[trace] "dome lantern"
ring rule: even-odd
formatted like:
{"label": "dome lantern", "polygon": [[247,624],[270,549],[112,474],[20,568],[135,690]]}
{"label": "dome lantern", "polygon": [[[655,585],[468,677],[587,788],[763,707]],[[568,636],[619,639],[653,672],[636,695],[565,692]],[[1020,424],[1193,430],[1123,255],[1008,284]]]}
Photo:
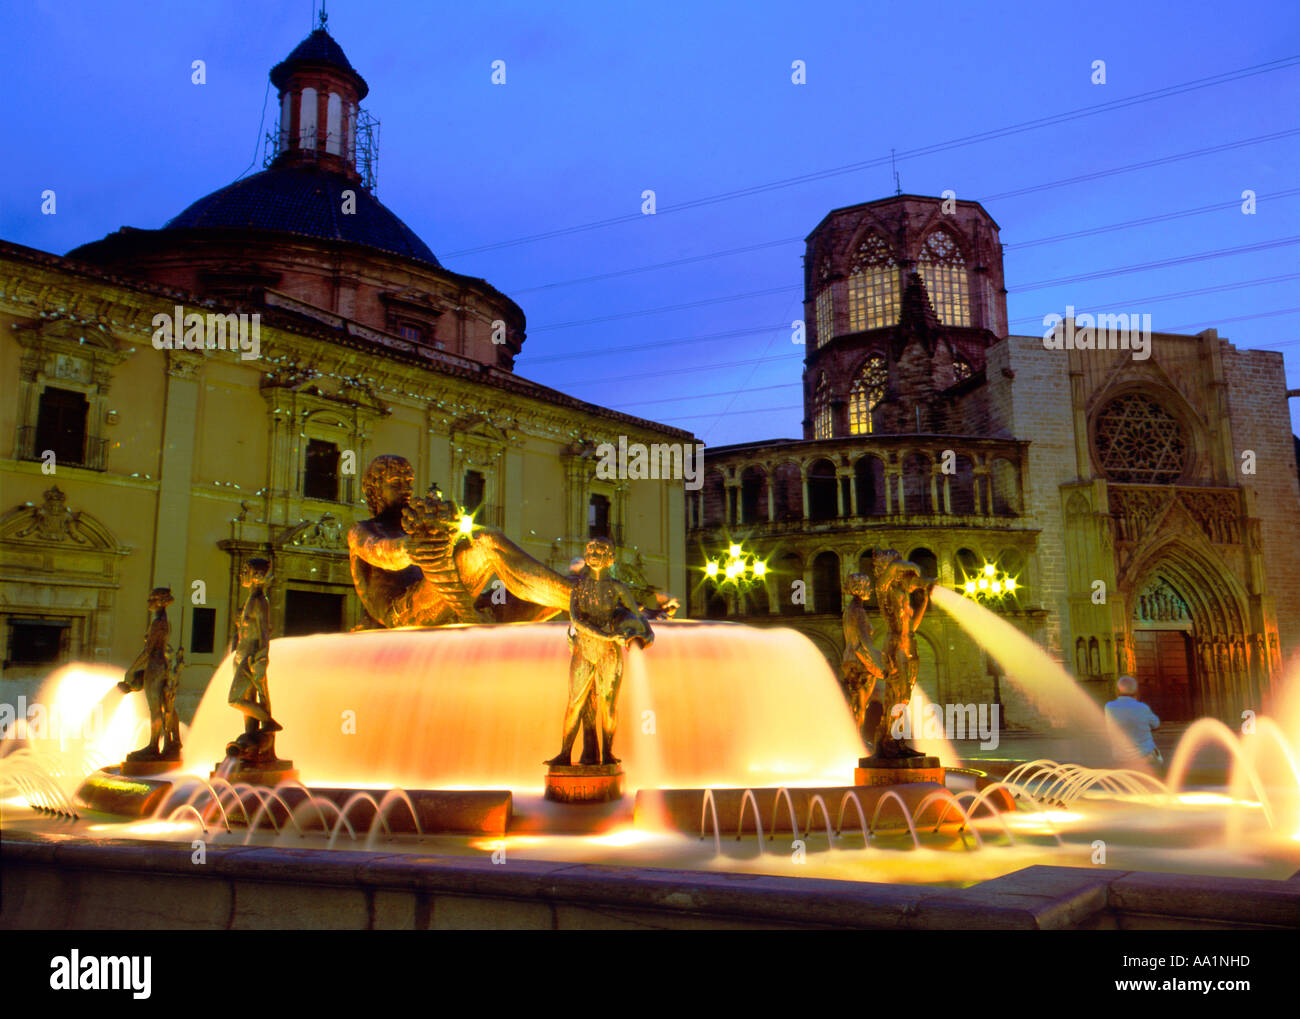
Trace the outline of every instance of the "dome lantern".
{"label": "dome lantern", "polygon": [[319,26],[270,72],[270,82],[277,88],[280,114],[277,128],[267,136],[267,166],[276,169],[313,164],[329,171],[338,172],[372,190],[375,184],[377,122],[358,106],[368,93],[368,85],[351,65],[343,51],[326,29],[326,16],[322,10]]}

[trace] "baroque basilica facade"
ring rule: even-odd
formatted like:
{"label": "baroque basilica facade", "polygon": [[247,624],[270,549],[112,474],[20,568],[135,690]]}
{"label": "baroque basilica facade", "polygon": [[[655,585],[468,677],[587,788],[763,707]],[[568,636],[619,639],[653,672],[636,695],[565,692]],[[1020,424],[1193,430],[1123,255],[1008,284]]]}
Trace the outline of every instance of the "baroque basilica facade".
{"label": "baroque basilica facade", "polygon": [[[447,270],[419,237],[374,196],[373,121],[361,106],[369,87],[323,26],[270,71],[280,110],[264,169],[200,199],[157,230],[124,229],[61,257],[0,241],[0,381],[13,398],[0,402],[0,632],[6,700],[66,661],[125,663],[135,656],[149,619],[145,599],[155,585],[173,590],[172,640],[187,652],[180,699],[188,710],[227,651],[242,599],[239,576],[248,558],[269,558],[272,632],[291,635],[365,626],[348,564],[347,530],[368,515],[360,480],[375,454],[400,454],[414,466],[416,495],[436,483],[480,523],[502,529],[532,556],[563,572],[591,536],[611,536],[620,547],[622,577],[642,589],[682,590],[685,580],[683,483],[636,484],[597,475],[601,443],[694,444],[691,434],[569,397],[516,375],[513,364],[525,339],[525,313],[487,281]],[[158,343],[158,322],[178,321],[188,334],[192,315],[200,344]]]}
{"label": "baroque basilica facade", "polygon": [[[804,271],[808,343],[803,374],[803,437],[708,448],[704,488],[688,497],[688,554],[701,580],[692,593],[692,614],[793,627],[811,638],[836,668],[843,650],[840,614],[848,574],[868,571],[871,547],[894,547],[939,583],[976,600],[1043,646],[1098,700],[1109,699],[1117,674],[1134,673],[1157,714],[1172,721],[1209,713],[1231,721],[1266,704],[1283,661],[1300,650],[1300,490],[1281,353],[1238,349],[1211,328],[1196,335],[1117,336],[1100,331],[1075,343],[1084,319],[1062,321],[1050,337],[1009,335],[999,227],[978,203],[901,195],[833,211],[807,237]],[[1009,725],[1048,725],[1055,714],[1050,699],[1030,701],[1004,679],[1004,665],[983,651],[946,613],[932,608],[919,629],[920,685],[931,702],[998,702]]]}

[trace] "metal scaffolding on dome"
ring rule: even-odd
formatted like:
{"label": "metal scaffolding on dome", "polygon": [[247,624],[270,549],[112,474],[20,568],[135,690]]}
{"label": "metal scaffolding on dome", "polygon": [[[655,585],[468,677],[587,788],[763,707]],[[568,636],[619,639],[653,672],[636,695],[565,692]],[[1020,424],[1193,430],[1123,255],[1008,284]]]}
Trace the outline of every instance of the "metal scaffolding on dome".
{"label": "metal scaffolding on dome", "polygon": [[[355,138],[344,138],[343,143],[349,146],[346,158],[355,165],[363,186],[373,194],[377,192],[377,171],[379,155],[379,139],[381,122],[364,109],[358,108],[356,115]],[[282,153],[292,148],[301,153],[304,159],[313,161],[320,153],[330,154],[330,135],[325,136],[325,147],[318,148],[314,134],[306,146],[289,144],[288,133],[282,132],[281,123],[278,119],[273,129],[265,133],[262,167],[270,168]]]}

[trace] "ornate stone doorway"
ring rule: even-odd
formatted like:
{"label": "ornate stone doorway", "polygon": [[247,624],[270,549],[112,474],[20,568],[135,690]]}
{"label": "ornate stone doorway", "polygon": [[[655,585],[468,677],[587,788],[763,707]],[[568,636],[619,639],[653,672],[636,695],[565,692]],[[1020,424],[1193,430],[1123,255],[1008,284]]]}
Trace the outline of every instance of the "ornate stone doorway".
{"label": "ornate stone doorway", "polygon": [[1167,548],[1133,596],[1128,670],[1140,681],[1140,695],[1163,721],[1186,721],[1206,714],[1230,720],[1259,702],[1258,677],[1254,676],[1241,603],[1228,580],[1208,572],[1205,563],[1175,547]]}

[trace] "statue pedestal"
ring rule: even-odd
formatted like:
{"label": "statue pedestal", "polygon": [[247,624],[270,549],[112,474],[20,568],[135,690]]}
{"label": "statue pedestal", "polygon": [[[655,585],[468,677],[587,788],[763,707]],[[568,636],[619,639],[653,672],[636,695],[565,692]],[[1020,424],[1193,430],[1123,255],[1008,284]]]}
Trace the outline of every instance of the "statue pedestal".
{"label": "statue pedestal", "polygon": [[241,783],[253,785],[274,787],[283,781],[299,779],[298,773],[292,761],[276,759],[252,764],[237,762],[231,765],[231,759],[228,758],[218,763],[210,774],[210,778],[222,778],[232,784]]}
{"label": "statue pedestal", "polygon": [[128,777],[150,776],[178,770],[183,766],[180,757],[174,760],[147,760],[133,761],[128,759],[121,762],[117,770],[120,775]]}
{"label": "statue pedestal", "polygon": [[275,786],[281,781],[298,779],[298,774],[290,760],[279,759],[275,751],[275,738],[277,730],[259,730],[247,731],[227,745],[227,757],[216,765],[210,776],[223,778],[233,784],[239,782],[262,786]]}
{"label": "statue pedestal", "polygon": [[944,770],[937,757],[919,756],[896,758],[881,758],[872,756],[860,759],[854,774],[854,784],[858,786],[880,786],[924,782],[944,784]]}
{"label": "statue pedestal", "polygon": [[621,799],[623,795],[623,769],[617,764],[595,765],[550,765],[545,782],[545,798],[554,802],[571,803],[601,803]]}

